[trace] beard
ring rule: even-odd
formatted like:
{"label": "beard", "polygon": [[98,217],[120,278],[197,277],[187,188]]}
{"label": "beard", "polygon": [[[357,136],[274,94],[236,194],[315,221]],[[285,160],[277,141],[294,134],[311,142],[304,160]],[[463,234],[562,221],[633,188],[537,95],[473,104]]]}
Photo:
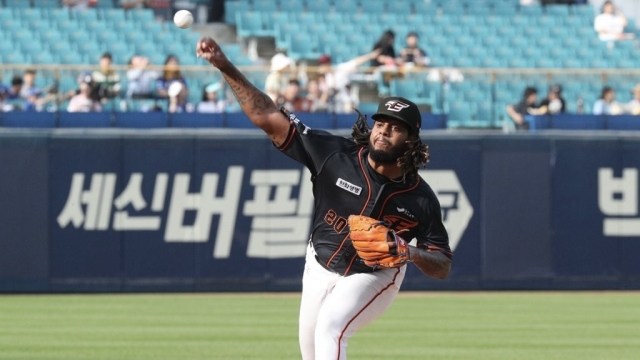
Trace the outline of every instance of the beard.
{"label": "beard", "polygon": [[396,164],[398,159],[404,153],[403,149],[392,148],[388,151],[382,150],[378,150],[374,149],[372,144],[370,141],[368,147],[370,156],[373,161],[377,163],[386,164]]}

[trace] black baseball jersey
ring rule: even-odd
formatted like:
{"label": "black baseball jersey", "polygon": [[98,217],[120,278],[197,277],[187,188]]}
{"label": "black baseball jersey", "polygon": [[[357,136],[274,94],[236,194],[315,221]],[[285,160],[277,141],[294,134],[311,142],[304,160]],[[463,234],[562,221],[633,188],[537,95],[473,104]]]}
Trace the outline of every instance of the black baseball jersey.
{"label": "black baseball jersey", "polygon": [[325,131],[311,129],[299,121],[296,116],[283,110],[291,123],[287,138],[279,148],[284,154],[305,165],[310,171],[312,176],[315,208],[311,240],[318,257],[318,261],[326,268],[343,275],[375,271],[359,258],[350,240],[347,219],[351,214],[362,215],[389,222],[394,230],[407,230],[399,235],[408,240],[416,238],[418,247],[442,252],[451,258],[447,232],[442,222],[440,205],[435,194],[426,182],[419,177],[397,182],[380,175],[367,162],[368,148],[357,144],[353,140],[331,134]]}

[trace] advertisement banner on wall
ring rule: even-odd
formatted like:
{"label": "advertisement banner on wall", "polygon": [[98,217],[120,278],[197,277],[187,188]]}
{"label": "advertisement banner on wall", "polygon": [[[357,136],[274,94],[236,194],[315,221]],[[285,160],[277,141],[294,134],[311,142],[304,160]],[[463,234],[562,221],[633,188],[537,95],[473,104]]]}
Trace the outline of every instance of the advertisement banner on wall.
{"label": "advertisement banner on wall", "polygon": [[[119,139],[96,141],[77,139],[60,139],[52,148],[52,166],[57,170],[51,175],[52,276],[60,287],[94,283],[98,278],[104,286],[143,288],[168,284],[178,289],[203,288],[255,288],[258,281],[263,288],[299,288],[302,264],[311,227],[313,208],[312,184],[307,170],[273,148],[267,140],[239,141],[235,140],[173,139],[160,142],[152,139]],[[437,168],[421,171],[440,199],[445,225],[450,233],[451,245],[460,256],[461,266],[454,271],[461,276],[477,275],[477,223],[472,223],[474,204],[478,202],[478,164],[478,147],[448,147],[442,143]],[[461,171],[446,167],[447,159],[468,158],[468,166],[456,162]],[[416,273],[419,282],[427,278]]]}

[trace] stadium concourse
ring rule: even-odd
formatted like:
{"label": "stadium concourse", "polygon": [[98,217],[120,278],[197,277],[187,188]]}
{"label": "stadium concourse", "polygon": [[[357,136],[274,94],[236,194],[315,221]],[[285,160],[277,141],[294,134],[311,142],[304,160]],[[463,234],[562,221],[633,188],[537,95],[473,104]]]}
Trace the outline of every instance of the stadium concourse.
{"label": "stadium concourse", "polygon": [[[430,61],[429,67],[409,69],[402,65],[381,70],[362,65],[361,73],[352,80],[366,82],[361,88],[376,96],[361,95],[357,106],[368,113],[375,107],[377,95],[393,94],[413,99],[427,111],[444,116],[447,127],[496,128],[510,122],[506,109],[507,105],[517,103],[527,85],[537,88],[541,99],[552,85],[561,84],[567,112],[590,114],[605,84],[617,90],[617,101],[624,104],[632,99],[631,91],[640,80],[640,76],[633,72],[640,64],[640,49],[635,41],[602,42],[594,29],[594,18],[598,12],[592,5],[524,5],[518,0],[374,0],[360,1],[306,0],[226,0],[224,21],[237,30],[238,42],[223,44],[224,50],[235,64],[247,67],[250,80],[263,89],[269,70],[265,65],[273,54],[246,54],[247,39],[273,39],[276,49],[281,50],[302,69],[309,69],[308,73],[298,79],[303,90],[322,56],[326,54],[334,66],[369,52],[385,30],[395,32],[395,53],[399,54],[407,34],[414,32],[419,36],[418,47],[425,50]],[[231,98],[218,83],[221,79],[217,72],[198,67],[203,64],[193,55],[193,47],[200,34],[192,29],[182,30],[170,23],[157,21],[152,9],[123,10],[118,1],[100,0],[95,8],[80,10],[62,8],[57,0],[4,0],[0,9],[0,61],[5,65],[1,73],[5,93],[9,88],[13,78],[31,67],[37,70],[35,86],[43,91],[39,96],[55,91],[63,95],[79,88],[79,77],[89,65],[96,66],[104,53],[109,53],[119,77],[120,91],[101,105],[103,111],[170,110],[166,100],[159,101],[156,93],[150,100],[128,96],[127,65],[135,54],[147,58],[150,65],[162,65],[170,54],[177,55],[187,93],[182,111],[195,111],[209,89],[215,88],[221,99]],[[41,107],[43,111],[67,110],[69,98],[55,101]],[[222,111],[226,113],[240,112],[237,104],[228,99]],[[22,108],[17,100],[4,99],[4,110]],[[638,33],[631,17],[624,31],[633,34]]]}

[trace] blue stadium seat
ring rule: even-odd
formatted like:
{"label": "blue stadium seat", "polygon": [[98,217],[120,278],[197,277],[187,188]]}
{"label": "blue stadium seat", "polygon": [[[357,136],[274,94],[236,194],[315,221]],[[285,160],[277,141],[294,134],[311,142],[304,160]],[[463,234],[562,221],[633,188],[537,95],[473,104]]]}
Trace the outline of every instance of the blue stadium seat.
{"label": "blue stadium seat", "polygon": [[287,12],[271,12],[263,14],[265,23],[267,29],[274,31],[275,36],[275,28],[280,24],[284,24],[289,23],[290,19],[290,14]]}
{"label": "blue stadium seat", "polygon": [[83,112],[74,112],[60,111],[59,113],[58,126],[62,128],[103,128],[112,126],[112,118],[110,112],[91,112],[87,113]]}
{"label": "blue stadium seat", "polygon": [[21,9],[26,8],[30,8],[31,6],[29,1],[21,0],[5,0],[5,6],[9,8],[19,8]]}
{"label": "blue stadium seat", "polygon": [[106,21],[113,22],[124,22],[126,21],[125,10],[121,8],[104,8],[106,9],[101,9],[98,14],[101,19]]}
{"label": "blue stadium seat", "polygon": [[137,22],[143,22],[154,21],[154,15],[152,10],[150,9],[132,9],[127,11],[129,17],[132,21]]}
{"label": "blue stadium seat", "polygon": [[14,8],[14,16],[24,21],[24,20],[28,21],[39,20],[43,18],[41,9],[37,8]]}
{"label": "blue stadium seat", "polygon": [[303,34],[296,34],[287,38],[287,47],[289,56],[296,60],[303,59],[316,59],[320,57],[323,52],[319,47],[317,42]]}
{"label": "blue stadium seat", "polygon": [[273,32],[268,29],[264,20],[261,13],[257,12],[244,12],[236,14],[237,20],[236,18],[237,30],[238,36],[245,38],[250,37],[254,37],[273,36]]}
{"label": "blue stadium seat", "polygon": [[306,10],[311,12],[320,13],[329,13],[332,7],[331,2],[328,0],[307,0],[305,3]]}
{"label": "blue stadium seat", "polygon": [[290,11],[288,12],[298,13],[303,12],[304,8],[304,2],[300,0],[279,0],[280,10],[281,11]]}
{"label": "blue stadium seat", "polygon": [[277,10],[277,2],[273,0],[254,0],[251,2],[252,6],[252,10],[255,11],[265,13],[272,12]]}
{"label": "blue stadium seat", "polygon": [[47,11],[54,10],[52,9],[57,9],[59,6],[59,1],[57,0],[33,0],[33,4],[35,8],[43,9],[47,9]]}
{"label": "blue stadium seat", "polygon": [[335,12],[345,14],[354,14],[358,12],[358,3],[355,1],[334,1]]}
{"label": "blue stadium seat", "polygon": [[168,127],[168,117],[166,113],[162,112],[151,112],[147,113],[143,116],[136,112],[115,112],[116,123],[116,127],[123,128],[163,128]]}
{"label": "blue stadium seat", "polygon": [[548,15],[554,16],[558,16],[564,18],[569,16],[570,14],[570,7],[566,5],[548,5],[544,7],[544,12]]}
{"label": "blue stadium seat", "polygon": [[247,1],[225,1],[225,22],[232,25],[236,24],[237,14],[246,12],[250,11],[250,3]]}

